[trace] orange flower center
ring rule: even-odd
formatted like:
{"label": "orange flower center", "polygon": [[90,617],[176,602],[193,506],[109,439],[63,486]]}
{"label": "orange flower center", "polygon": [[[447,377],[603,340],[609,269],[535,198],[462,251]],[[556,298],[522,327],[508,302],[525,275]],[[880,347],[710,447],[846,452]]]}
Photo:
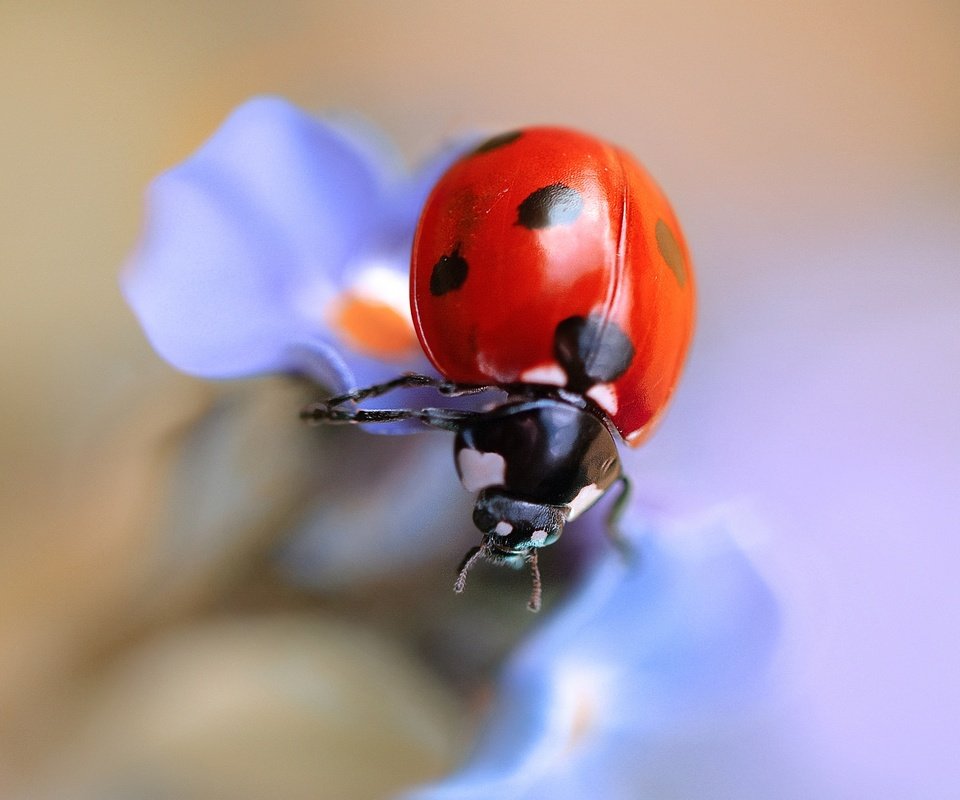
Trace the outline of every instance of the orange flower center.
{"label": "orange flower center", "polygon": [[336,302],[331,315],[331,326],[355,349],[367,355],[386,360],[401,360],[417,354],[419,345],[409,319],[390,304],[374,299],[347,293]]}

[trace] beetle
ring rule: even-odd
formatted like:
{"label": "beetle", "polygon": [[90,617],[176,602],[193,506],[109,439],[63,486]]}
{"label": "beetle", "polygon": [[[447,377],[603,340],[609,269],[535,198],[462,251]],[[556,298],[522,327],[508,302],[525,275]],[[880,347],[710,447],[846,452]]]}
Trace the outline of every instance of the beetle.
{"label": "beetle", "polygon": [[[454,163],[434,187],[420,216],[411,255],[410,300],[413,325],[426,356],[442,377],[409,374],[307,406],[301,416],[313,422],[372,423],[411,419],[454,433],[455,466],[464,488],[478,493],[472,518],[483,537],[460,564],[454,589],[462,592],[468,571],[480,559],[516,566],[530,565],[533,583],[529,607],[537,611],[542,598],[537,551],[557,540],[566,524],[590,508],[616,484],[623,486],[607,524],[616,541],[623,542],[615,527],[631,488],[620,464],[617,439],[636,447],[655,429],[677,384],[692,335],[695,299],[692,265],[683,233],[666,197],[646,171],[624,150],[582,132],[556,127],[531,127],[494,136]],[[501,388],[507,400],[481,412],[449,408],[360,410],[355,404],[398,388],[428,386],[447,398]]]}

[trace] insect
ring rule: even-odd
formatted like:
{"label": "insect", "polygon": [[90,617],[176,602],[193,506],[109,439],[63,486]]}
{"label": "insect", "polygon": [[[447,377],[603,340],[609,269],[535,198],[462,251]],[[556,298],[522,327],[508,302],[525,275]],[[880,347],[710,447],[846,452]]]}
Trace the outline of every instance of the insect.
{"label": "insect", "polygon": [[[556,541],[566,524],[590,508],[617,483],[622,487],[607,523],[615,542],[623,542],[616,525],[631,489],[618,455],[617,438],[634,447],[655,428],[678,381],[693,329],[694,283],[687,246],[668,200],[644,169],[625,151],[591,136],[563,128],[533,127],[493,137],[456,162],[435,186],[421,214],[412,251],[410,289],[412,321],[424,352],[443,378],[410,374],[307,406],[301,416],[314,422],[371,423],[411,419],[454,433],[455,466],[465,488],[478,493],[472,517],[482,541],[466,555],[458,571],[454,591],[463,591],[468,571],[479,560],[531,568],[533,587],[528,607],[536,611],[542,602],[538,550]],[[425,386],[448,398],[497,388],[506,392],[506,401],[482,411],[441,408],[360,410],[354,404],[399,388]]]}

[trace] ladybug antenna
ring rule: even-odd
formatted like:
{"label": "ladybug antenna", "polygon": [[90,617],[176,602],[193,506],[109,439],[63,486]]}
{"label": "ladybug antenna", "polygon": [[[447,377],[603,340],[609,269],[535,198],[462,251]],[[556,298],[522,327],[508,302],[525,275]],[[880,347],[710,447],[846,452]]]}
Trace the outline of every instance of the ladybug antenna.
{"label": "ladybug antenna", "polygon": [[[467,575],[476,562],[483,559],[494,560],[492,557],[489,539],[485,536],[480,545],[470,549],[465,556],[459,568],[456,580],[454,584],[454,592],[458,594],[464,592]],[[542,589],[541,575],[538,564],[538,552],[537,548],[531,548],[523,557],[524,562],[530,566],[532,581],[532,587],[528,607],[531,612],[537,612],[541,609]]]}
{"label": "ladybug antenna", "polygon": [[531,595],[528,604],[529,611],[538,612],[541,606],[542,588],[541,578],[538,563],[538,552],[536,548],[532,548],[526,557],[526,561],[530,566],[532,577],[532,586]]}
{"label": "ladybug antenna", "polygon": [[489,544],[488,540],[485,536],[480,545],[475,547],[468,551],[461,564],[458,571],[458,575],[454,585],[454,589],[455,593],[463,593],[465,586],[467,573],[478,560],[489,557]]}

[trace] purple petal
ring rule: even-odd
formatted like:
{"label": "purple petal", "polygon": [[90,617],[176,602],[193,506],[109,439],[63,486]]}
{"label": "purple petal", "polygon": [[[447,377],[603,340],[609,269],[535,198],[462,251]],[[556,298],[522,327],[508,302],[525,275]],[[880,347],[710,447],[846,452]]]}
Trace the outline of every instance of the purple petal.
{"label": "purple petal", "polygon": [[123,290],[156,350],[178,369],[206,377],[223,378],[290,369],[302,351],[324,333],[321,308],[311,309],[309,302],[337,283],[343,270],[369,238],[372,227],[383,220],[385,202],[380,167],[338,131],[321,124],[280,99],[259,98],[242,105],[192,158],[155,180],[148,194],[148,220],[143,237],[122,278]]}
{"label": "purple petal", "polygon": [[639,564],[631,569],[612,557],[601,563],[589,583],[507,665],[495,707],[469,761],[460,772],[435,786],[411,793],[407,800],[501,797],[520,798],[625,798],[684,795],[664,790],[666,786],[697,783],[688,776],[675,780],[656,763],[666,748],[698,750],[708,729],[715,737],[734,736],[731,721],[756,693],[777,637],[780,616],[771,593],[720,517],[689,523],[643,537]]}
{"label": "purple petal", "polygon": [[409,232],[411,238],[421,211],[433,187],[454,162],[471,149],[484,137],[470,135],[456,138],[420,165],[410,180],[399,186],[390,199],[389,214],[391,227],[402,232]]}

